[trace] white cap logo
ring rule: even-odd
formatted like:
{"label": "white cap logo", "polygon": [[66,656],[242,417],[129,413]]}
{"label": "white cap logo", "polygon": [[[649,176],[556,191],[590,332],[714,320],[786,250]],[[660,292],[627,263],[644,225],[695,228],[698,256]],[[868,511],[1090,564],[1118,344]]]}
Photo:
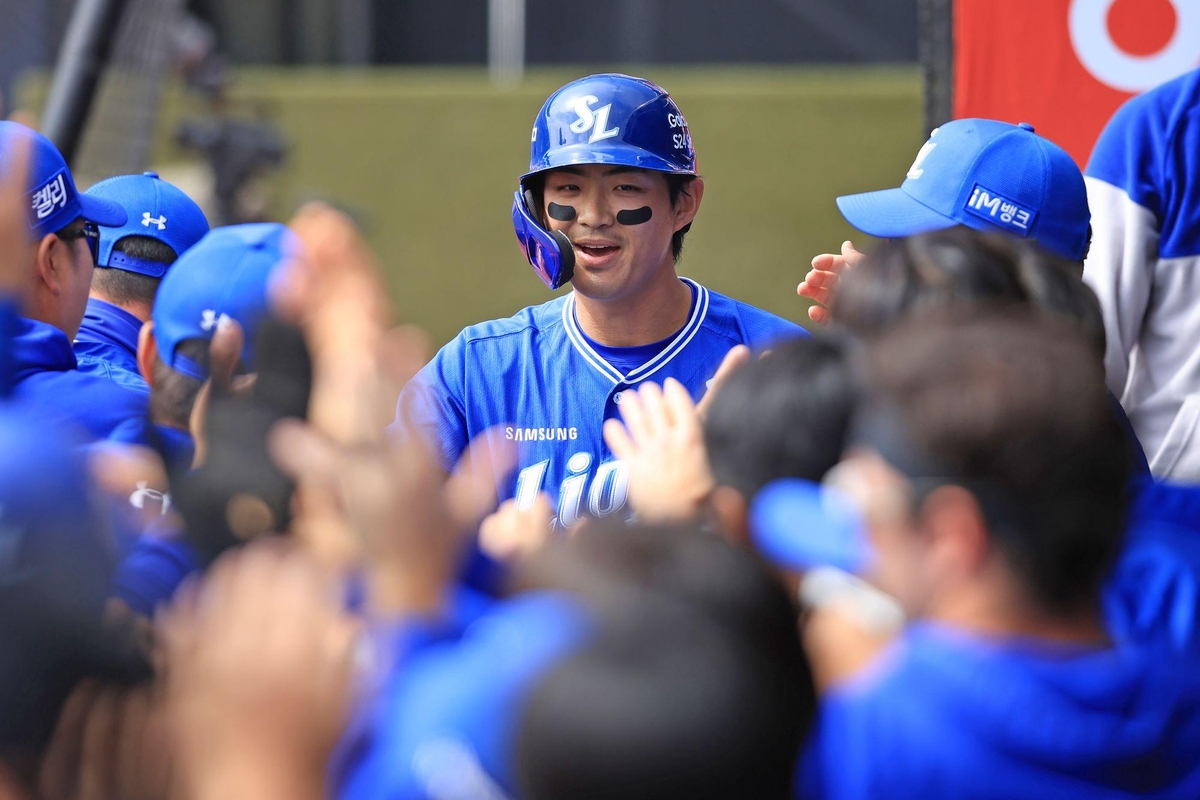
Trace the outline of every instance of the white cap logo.
{"label": "white cap logo", "polygon": [[152,217],[150,212],[143,212],[142,225],[149,228],[151,224],[156,224],[159,231],[165,230],[167,219],[165,216],[160,216],[156,218]]}

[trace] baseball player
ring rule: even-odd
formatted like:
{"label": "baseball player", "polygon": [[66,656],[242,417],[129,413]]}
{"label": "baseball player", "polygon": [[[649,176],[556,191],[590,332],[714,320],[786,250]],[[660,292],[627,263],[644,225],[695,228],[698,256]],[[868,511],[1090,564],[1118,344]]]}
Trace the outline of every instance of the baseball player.
{"label": "baseball player", "polygon": [[[209,373],[209,345],[223,319],[238,322],[245,336],[240,362],[246,369],[254,369],[256,333],[267,314],[267,286],[271,275],[298,246],[286,227],[273,222],[218,227],[206,235],[173,265],[162,282],[150,321],[144,326],[138,348],[138,365],[151,390],[150,418],[120,428],[112,438],[153,447],[164,456],[172,480],[190,469],[195,447],[187,426],[194,402]],[[113,595],[133,611],[149,618],[158,604],[168,599],[187,575],[201,568],[205,557],[176,531],[163,531],[159,535],[140,537],[120,565],[113,580]]]}
{"label": "baseball player", "polygon": [[243,329],[242,365],[252,365],[257,327],[267,312],[267,278],[290,251],[292,239],[285,226],[274,222],[220,227],[208,233],[179,259],[162,282],[150,320],[143,326],[138,342],[136,358],[140,375],[150,388],[149,425],[129,423],[114,432],[113,439],[154,446],[166,456],[169,468],[176,463],[186,469],[191,463],[193,447],[188,424],[195,400],[208,375],[208,345],[221,322],[234,319]]}
{"label": "baseball player", "polygon": [[169,266],[209,230],[208,222],[198,205],[182,191],[148,171],[141,175],[122,175],[99,182],[85,192],[85,196],[107,199],[120,205],[127,212],[127,221],[120,227],[100,226],[98,256],[84,319],[73,344],[80,372],[101,375],[145,404],[150,390],[138,372],[137,359],[138,334],[143,324],[149,319],[158,287]]}
{"label": "baseball player", "polygon": [[1200,441],[1195,433],[1200,422],[1200,319],[1196,267],[1200,259],[1200,124],[1196,109],[1200,101],[1200,70],[1196,70],[1128,101],[1113,117],[1098,140],[1084,175],[1095,224],[1094,245],[1085,265],[1084,278],[1098,296],[1104,315],[1107,338],[1106,369],[1109,388],[1121,401],[1149,457],[1151,472],[1158,478],[1194,483],[1200,481]]}
{"label": "baseball player", "polygon": [[704,192],[687,121],[667,92],[649,81],[620,74],[597,74],[567,84],[549,97],[533,123],[530,170],[521,176],[511,211],[518,242],[536,273],[551,290],[571,284],[572,292],[508,318],[469,326],[441,350],[399,398],[395,429],[418,432],[431,442],[447,469],[457,460],[471,438],[493,426],[518,447],[519,471],[498,488],[501,499],[514,498],[518,507],[528,507],[543,492],[557,508],[557,525],[567,528],[583,517],[621,512],[627,502],[628,476],[602,440],[603,421],[617,416],[622,394],[646,382],[680,381],[695,399],[701,397],[728,352],[741,344],[756,350],[780,339],[804,334],[800,326],[706,289],[675,271],[685,236],[699,210]]}
{"label": "baseball player", "polygon": [[7,363],[15,397],[37,407],[47,418],[78,427],[95,438],[105,438],[123,421],[145,413],[145,397],[138,401],[111,381],[79,371],[71,343],[84,317],[99,240],[98,225],[120,227],[128,218],[122,206],[109,200],[78,193],[63,157],[47,138],[18,123],[0,120],[0,167],[7,169],[20,143],[29,146],[28,203],[29,246],[23,258],[23,315],[17,319],[11,334],[11,346]]}

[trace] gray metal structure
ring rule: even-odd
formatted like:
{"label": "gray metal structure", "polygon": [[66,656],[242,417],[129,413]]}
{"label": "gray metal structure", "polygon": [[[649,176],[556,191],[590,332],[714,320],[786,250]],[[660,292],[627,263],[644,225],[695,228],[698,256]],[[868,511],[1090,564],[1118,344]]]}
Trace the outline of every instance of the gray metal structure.
{"label": "gray metal structure", "polygon": [[925,83],[924,102],[924,119],[927,133],[953,118],[953,57],[954,53],[953,32],[953,0],[918,0],[918,15],[920,35],[918,52]]}

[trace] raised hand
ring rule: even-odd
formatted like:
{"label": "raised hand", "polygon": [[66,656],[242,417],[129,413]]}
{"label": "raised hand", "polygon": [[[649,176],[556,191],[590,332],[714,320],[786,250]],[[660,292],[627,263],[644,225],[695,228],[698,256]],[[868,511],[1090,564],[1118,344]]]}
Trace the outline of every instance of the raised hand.
{"label": "raised hand", "polygon": [[8,152],[1,154],[4,169],[0,171],[0,298],[17,304],[18,308],[22,305],[29,281],[27,276],[29,241],[29,229],[26,193],[31,143],[23,137],[15,137]]}
{"label": "raised hand", "polygon": [[547,495],[539,494],[528,508],[519,508],[515,500],[507,500],[493,513],[484,519],[479,532],[480,547],[489,557],[502,561],[516,559],[536,551],[552,539],[551,524],[555,513]]}
{"label": "raised hand", "polygon": [[[381,424],[373,432],[359,431],[356,444],[341,444],[312,425],[291,421],[278,424],[269,444],[277,464],[297,481],[299,505],[293,533],[320,548],[357,543],[362,550],[356,555],[367,567],[373,610],[386,614],[431,612],[438,608],[458,566],[466,536],[496,504],[496,479],[515,465],[515,451],[499,437],[485,433],[473,441],[454,472],[448,476],[420,440],[390,441]],[[400,388],[419,366],[422,340],[404,329],[396,329],[384,337],[366,390],[354,399],[358,415],[371,416],[373,407],[392,404]]]}
{"label": "raised hand", "polygon": [[624,393],[620,409],[624,424],[613,419],[606,422],[603,431],[606,442],[614,454],[629,466],[629,503],[641,520],[666,521],[692,519],[700,513],[714,486],[714,482],[705,449],[701,421],[695,405],[687,391],[678,381],[668,377],[662,388],[652,383],[642,384],[637,391]]}
{"label": "raised hand", "polygon": [[[313,363],[313,389],[308,418],[315,427],[342,444],[373,439],[377,431],[393,420],[396,396],[392,397],[385,411],[366,413],[359,399],[364,392],[373,394],[378,346],[392,323],[387,290],[376,258],[349,217],[330,207],[314,203],[303,206],[288,225],[303,244],[303,253],[279,272],[270,289],[273,309],[304,332]],[[418,368],[427,360],[428,352],[423,348],[415,352],[422,360]]]}
{"label": "raised hand", "polygon": [[829,308],[836,293],[842,274],[860,263],[865,256],[855,248],[849,240],[842,244],[840,254],[822,254],[813,258],[810,270],[797,288],[797,295],[812,299],[815,303],[808,311],[811,321],[824,325],[829,323],[831,319]]}
{"label": "raised hand", "polygon": [[701,419],[705,419],[709,407],[716,393],[732,374],[751,360],[753,356],[751,351],[746,345],[736,345],[727,352],[713,377],[708,383],[706,391],[697,406],[697,412]]}
{"label": "raised hand", "polygon": [[210,346],[210,376],[197,395],[189,420],[189,428],[195,444],[193,467],[203,466],[207,462],[208,446],[208,416],[214,394],[218,396],[227,395],[233,392],[246,393],[252,389],[253,376],[245,376],[235,381],[234,376],[244,344],[244,333],[240,325],[233,319],[225,317],[219,321]]}
{"label": "raised hand", "polygon": [[212,566],[202,585],[188,587],[159,621],[159,640],[165,648],[166,718],[173,744],[175,793],[194,799],[272,797],[317,798],[326,796],[325,771],[329,756],[348,719],[359,626],[344,613],[337,582],[304,553],[277,540],[256,543],[226,554]]}

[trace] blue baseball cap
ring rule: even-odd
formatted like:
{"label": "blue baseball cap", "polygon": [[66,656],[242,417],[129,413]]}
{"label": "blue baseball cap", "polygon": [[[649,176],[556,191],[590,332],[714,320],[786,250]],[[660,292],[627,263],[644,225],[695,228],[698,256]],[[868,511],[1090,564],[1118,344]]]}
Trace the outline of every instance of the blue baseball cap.
{"label": "blue baseball cap", "polygon": [[824,566],[835,567],[849,573],[860,573],[871,561],[873,554],[862,518],[850,500],[837,490],[804,479],[784,478],[767,485],[755,496],[750,509],[751,539],[757,551],[769,561],[785,569],[802,570]]}
{"label": "blue baseball cap", "polygon": [[80,217],[98,225],[117,226],[125,224],[127,216],[123,208],[112,200],[80,194],[77,190],[71,173],[62,155],[51,141],[43,135],[21,124],[10,121],[0,121],[0,169],[7,175],[17,142],[27,141],[29,162],[27,180],[28,219],[32,239],[36,240],[48,234],[61,230]]}
{"label": "blue baseball cap", "polygon": [[180,342],[192,339],[210,340],[222,319],[229,318],[239,323],[245,334],[241,363],[248,369],[253,364],[254,344],[258,326],[267,313],[267,289],[270,276],[278,266],[299,252],[299,241],[284,225],[277,223],[255,223],[220,227],[212,230],[174,263],[159,288],[152,314],[154,333],[160,357],[172,369],[199,380],[208,379],[207,369],[177,352]]}
{"label": "blue baseball cap", "polygon": [[199,206],[181,190],[162,179],[154,172],[146,172],[140,175],[121,175],[98,182],[84,193],[84,198],[96,198],[119,204],[127,214],[127,221],[117,226],[101,225],[97,266],[116,268],[160,279],[167,272],[168,264],[138,259],[112,249],[120,240],[129,236],[142,236],[156,239],[171,247],[178,257],[195,244],[209,231],[208,221]]}
{"label": "blue baseball cap", "polygon": [[848,223],[868,234],[884,238],[899,238],[961,225],[984,232],[995,232],[1033,239],[1048,252],[1076,262],[1086,256],[1090,215],[1082,173],[1070,156],[1056,144],[1036,134],[1029,123],[1012,124],[986,119],[963,119],[950,122],[935,130],[922,148],[900,188],[837,197],[838,206]]}

